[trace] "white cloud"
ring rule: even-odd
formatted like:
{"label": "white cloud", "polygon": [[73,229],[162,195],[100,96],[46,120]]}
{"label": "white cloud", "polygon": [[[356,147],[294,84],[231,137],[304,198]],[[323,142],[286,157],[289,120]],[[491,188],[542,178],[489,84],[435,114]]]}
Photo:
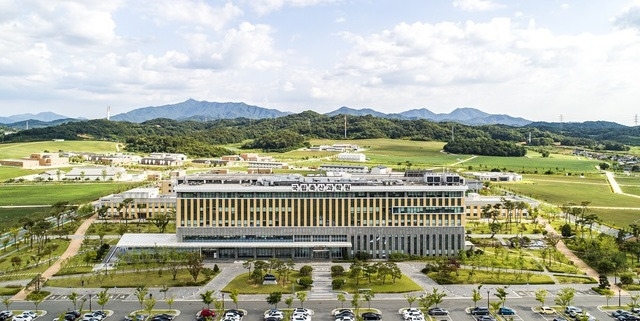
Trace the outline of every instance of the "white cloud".
{"label": "white cloud", "polygon": [[464,11],[485,11],[498,9],[504,7],[504,5],[495,2],[490,0],[454,0],[452,4],[454,8],[460,9]]}
{"label": "white cloud", "polygon": [[339,17],[335,19],[334,22],[337,23],[342,23],[346,21],[346,18],[342,17]]}
{"label": "white cloud", "polygon": [[562,3],[560,7],[562,8],[560,9],[567,10],[571,7],[569,3]]}
{"label": "white cloud", "polygon": [[620,14],[613,18],[613,24],[621,28],[636,28],[640,27],[640,5],[636,5],[630,7],[626,9]]}
{"label": "white cloud", "polygon": [[222,7],[214,7],[201,0],[192,1],[188,0],[175,1],[171,0],[161,0],[163,1],[153,0],[148,5],[152,10],[155,18],[160,22],[169,21],[167,22],[175,21],[187,24],[194,24],[211,27],[215,30],[220,30],[229,22],[243,14],[242,10],[230,2],[228,2]]}
{"label": "white cloud", "polygon": [[297,7],[305,7],[331,3],[337,2],[342,0],[248,0],[249,5],[254,9],[254,11],[260,15],[265,15],[269,13],[280,9],[286,6]]}

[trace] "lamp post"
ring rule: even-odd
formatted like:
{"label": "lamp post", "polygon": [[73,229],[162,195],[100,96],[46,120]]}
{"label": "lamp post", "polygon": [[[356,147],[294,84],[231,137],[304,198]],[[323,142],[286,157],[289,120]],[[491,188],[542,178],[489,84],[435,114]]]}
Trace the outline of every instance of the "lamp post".
{"label": "lamp post", "polygon": [[621,304],[621,285],[623,284],[619,283],[615,285],[619,286],[618,287],[618,302],[619,300],[618,305],[620,308]]}
{"label": "lamp post", "polygon": [[90,293],[88,294],[90,303],[89,306],[89,311],[92,311],[92,293]]}
{"label": "lamp post", "polygon": [[224,312],[225,306],[225,295],[226,294],[222,293],[222,308]]}
{"label": "lamp post", "polygon": [[490,296],[490,290],[491,289],[487,288],[487,309],[489,309],[490,303],[489,304]]}

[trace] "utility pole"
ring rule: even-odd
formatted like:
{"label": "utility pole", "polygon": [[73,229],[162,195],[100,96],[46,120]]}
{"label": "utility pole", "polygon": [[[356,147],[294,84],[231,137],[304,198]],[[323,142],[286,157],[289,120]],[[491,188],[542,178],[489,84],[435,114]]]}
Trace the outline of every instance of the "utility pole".
{"label": "utility pole", "polygon": [[451,132],[451,138],[452,142],[455,141],[455,138],[454,125],[452,125]]}
{"label": "utility pole", "polygon": [[529,132],[528,137],[528,144],[531,144],[531,135],[532,137],[531,132]]}
{"label": "utility pole", "polygon": [[634,120],[635,126],[638,126],[638,121],[639,117],[638,119],[638,114],[635,114]]}
{"label": "utility pole", "polygon": [[344,139],[347,139],[347,116],[345,113],[344,118]]}

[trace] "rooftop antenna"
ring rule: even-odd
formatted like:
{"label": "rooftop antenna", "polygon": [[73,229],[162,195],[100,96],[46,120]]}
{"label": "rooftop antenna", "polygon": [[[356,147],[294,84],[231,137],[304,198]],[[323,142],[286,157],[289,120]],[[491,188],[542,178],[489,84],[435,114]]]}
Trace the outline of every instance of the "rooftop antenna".
{"label": "rooftop antenna", "polygon": [[107,108],[107,113],[106,120],[109,121],[110,119],[110,115],[111,109],[109,105]]}
{"label": "rooftop antenna", "polygon": [[347,116],[345,113],[344,118],[344,139],[347,139]]}

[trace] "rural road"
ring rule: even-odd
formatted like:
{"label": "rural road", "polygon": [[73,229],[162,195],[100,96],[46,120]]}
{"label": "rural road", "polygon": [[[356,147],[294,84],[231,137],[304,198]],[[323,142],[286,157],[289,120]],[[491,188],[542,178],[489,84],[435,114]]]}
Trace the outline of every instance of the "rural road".
{"label": "rural road", "polygon": [[609,171],[605,171],[605,174],[613,192],[613,193],[618,194],[624,194],[622,190],[616,181],[613,173]]}

